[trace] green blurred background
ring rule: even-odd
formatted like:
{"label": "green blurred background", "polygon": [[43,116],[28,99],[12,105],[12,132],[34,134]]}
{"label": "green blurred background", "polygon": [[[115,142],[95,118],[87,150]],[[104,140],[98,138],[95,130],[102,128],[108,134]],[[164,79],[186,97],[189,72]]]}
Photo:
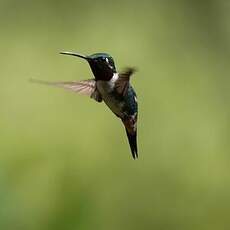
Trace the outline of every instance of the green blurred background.
{"label": "green blurred background", "polygon": [[[230,41],[230,2],[222,0],[199,1],[193,0],[159,1],[104,1],[60,1],[48,0],[32,1],[0,0],[0,130],[0,229],[5,230],[21,229],[26,230],[54,229],[79,230],[97,229],[104,230],[130,229],[191,230],[215,230],[230,229],[230,143],[229,75]],[[31,77],[50,81],[87,79],[92,76],[88,64],[80,59],[59,55],[58,51],[76,51],[86,54],[98,52],[107,52],[114,57],[118,69],[128,66],[135,66],[140,70],[132,79],[139,100],[139,122],[138,127],[139,159],[134,161],[131,156],[122,124],[104,105],[67,91],[29,83]]]}

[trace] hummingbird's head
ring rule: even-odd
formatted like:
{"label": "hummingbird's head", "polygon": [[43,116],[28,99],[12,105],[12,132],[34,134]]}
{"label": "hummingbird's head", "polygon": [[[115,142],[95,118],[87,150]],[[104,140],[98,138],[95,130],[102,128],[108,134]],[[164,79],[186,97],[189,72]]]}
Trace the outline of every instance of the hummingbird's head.
{"label": "hummingbird's head", "polygon": [[60,54],[70,55],[79,57],[84,59],[87,60],[96,79],[97,80],[110,80],[113,76],[114,73],[116,73],[116,70],[114,62],[112,57],[109,55],[105,53],[96,53],[88,56],[75,53],[71,52],[61,52]]}

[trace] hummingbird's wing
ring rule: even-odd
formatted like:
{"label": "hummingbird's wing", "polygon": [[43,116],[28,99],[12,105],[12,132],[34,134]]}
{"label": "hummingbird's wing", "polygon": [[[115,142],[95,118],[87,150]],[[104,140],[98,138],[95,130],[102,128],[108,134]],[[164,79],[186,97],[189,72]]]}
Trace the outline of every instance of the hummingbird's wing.
{"label": "hummingbird's wing", "polygon": [[50,82],[41,80],[31,79],[32,82],[54,86],[62,88],[76,92],[80,94],[89,96],[99,102],[103,101],[102,100],[100,96],[100,95],[96,89],[96,83],[94,79],[85,80],[77,81],[58,82]]}
{"label": "hummingbird's wing", "polygon": [[118,75],[119,76],[116,82],[115,83],[115,89],[117,93],[122,95],[124,96],[126,94],[127,90],[128,90],[130,77],[136,70],[137,69],[129,67],[127,68]]}

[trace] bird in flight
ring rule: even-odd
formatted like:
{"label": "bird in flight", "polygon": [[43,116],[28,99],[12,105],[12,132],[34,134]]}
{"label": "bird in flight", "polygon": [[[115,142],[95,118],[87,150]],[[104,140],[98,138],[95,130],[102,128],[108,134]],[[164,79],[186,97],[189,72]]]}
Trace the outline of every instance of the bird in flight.
{"label": "bird in flight", "polygon": [[117,72],[116,69],[113,58],[109,54],[103,53],[97,53],[90,55],[84,55],[72,52],[60,52],[60,54],[69,55],[75,56],[83,59],[87,61],[94,75],[94,79],[83,80],[77,81],[55,82],[49,82],[40,80],[36,80],[32,79],[33,82],[41,83],[59,87],[74,91],[80,94],[86,95],[98,102],[104,101],[105,103],[116,116],[121,119],[124,125],[128,139],[132,155],[134,159],[138,157],[137,142],[137,123],[138,107],[136,94],[133,88],[130,83],[130,76],[135,72],[135,68],[127,68],[121,72]]}

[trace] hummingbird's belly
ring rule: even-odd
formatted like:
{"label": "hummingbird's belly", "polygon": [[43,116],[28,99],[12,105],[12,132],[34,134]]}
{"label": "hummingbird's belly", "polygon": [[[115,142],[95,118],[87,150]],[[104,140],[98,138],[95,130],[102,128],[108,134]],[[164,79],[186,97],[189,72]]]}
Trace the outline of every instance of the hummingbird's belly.
{"label": "hummingbird's belly", "polygon": [[106,104],[112,111],[114,113],[120,117],[123,118],[123,110],[124,102],[117,97],[115,92],[114,91],[114,83],[110,81],[99,81],[101,80],[97,81],[97,89],[101,95],[102,97],[102,98]]}

